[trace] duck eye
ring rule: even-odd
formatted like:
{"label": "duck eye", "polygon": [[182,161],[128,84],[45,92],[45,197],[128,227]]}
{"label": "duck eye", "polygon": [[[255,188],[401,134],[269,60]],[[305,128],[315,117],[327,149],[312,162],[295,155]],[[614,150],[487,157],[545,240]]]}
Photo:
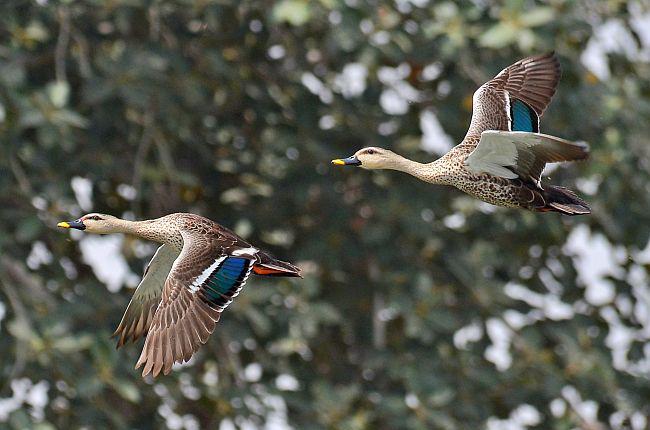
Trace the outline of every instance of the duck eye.
{"label": "duck eye", "polygon": [[371,155],[376,153],[376,151],[372,149],[367,149],[366,152],[366,154],[370,154]]}
{"label": "duck eye", "polygon": [[87,220],[101,220],[102,218],[98,216],[90,216],[92,217],[88,217]]}

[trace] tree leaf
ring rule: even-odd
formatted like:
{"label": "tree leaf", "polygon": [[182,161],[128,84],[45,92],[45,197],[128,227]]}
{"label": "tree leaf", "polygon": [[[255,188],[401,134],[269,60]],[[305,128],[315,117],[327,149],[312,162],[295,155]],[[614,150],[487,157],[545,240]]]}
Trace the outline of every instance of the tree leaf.
{"label": "tree leaf", "polygon": [[530,11],[527,11],[520,16],[519,20],[524,26],[529,27],[533,27],[542,25],[547,23],[551,21],[555,18],[555,10],[551,7],[538,7]]}
{"label": "tree leaf", "polygon": [[299,26],[303,25],[309,21],[311,14],[310,4],[304,0],[282,0],[273,7],[273,18],[279,22],[287,22],[295,26]]}
{"label": "tree leaf", "polygon": [[483,46],[493,48],[502,48],[516,41],[517,39],[519,29],[511,22],[503,22],[493,26],[482,35],[479,39],[479,43]]}

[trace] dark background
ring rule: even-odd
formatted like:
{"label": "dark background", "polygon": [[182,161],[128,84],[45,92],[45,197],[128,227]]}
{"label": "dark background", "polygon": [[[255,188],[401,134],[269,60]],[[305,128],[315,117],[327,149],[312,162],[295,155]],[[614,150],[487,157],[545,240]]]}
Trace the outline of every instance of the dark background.
{"label": "dark background", "polygon": [[[650,406],[649,168],[650,164],[650,15],[641,2],[603,1],[314,1],[12,1],[0,4],[0,428],[90,428],[351,429],[645,429]],[[178,211],[202,214],[229,227],[257,245],[304,267],[305,280],[251,278],[244,291],[225,313],[216,331],[190,364],[156,380],[143,380],[134,368],[142,343],[116,351],[110,337],[155,246],[132,238],[87,236],[57,229],[56,223],[92,211],[145,220]],[[431,160],[464,136],[471,114],[471,95],[480,84],[519,58],[555,49],[564,68],[559,90],[542,121],[543,132],[592,144],[590,160],[554,169],[551,181],[575,189],[592,204],[593,215],[574,218],[496,208],[449,188],[428,185],[400,173],[333,168],[329,162],[371,144],[387,147],[419,161]]]}

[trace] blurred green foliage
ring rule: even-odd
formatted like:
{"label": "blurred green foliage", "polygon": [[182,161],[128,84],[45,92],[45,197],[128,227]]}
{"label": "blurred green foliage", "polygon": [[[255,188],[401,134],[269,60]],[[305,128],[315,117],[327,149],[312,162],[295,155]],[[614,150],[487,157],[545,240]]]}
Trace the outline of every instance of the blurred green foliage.
{"label": "blurred green foliage", "polygon": [[[11,0],[0,3],[0,397],[0,428],[233,428],[283,428],[284,420],[297,429],[433,429],[502,428],[506,420],[552,429],[645,428],[649,411],[650,309],[647,245],[650,232],[650,121],[649,46],[633,20],[644,11],[640,1],[434,1],[285,0],[279,1]],[[54,225],[91,209],[74,195],[70,181],[77,176],[92,182],[92,210],[142,219],[177,211],[199,213],[229,226],[253,242],[305,267],[306,277],[298,282],[252,278],[192,364],[154,381],[142,380],[134,367],[141,344],[115,351],[110,336],[127,304],[131,291],[109,292],[83,260],[77,243]],[[492,208],[451,189],[427,185],[395,172],[374,173],[330,168],[329,161],[369,144],[386,146],[422,162],[435,156],[420,149],[422,112],[433,112],[455,143],[462,139],[471,115],[471,94],[481,83],[518,58],[551,50],[558,52],[564,71],[559,91],[542,122],[544,132],[592,143],[592,159],[554,172],[552,181],[579,189],[593,205],[593,216],[576,218]],[[629,33],[631,46],[605,49],[610,76],[600,80],[580,62],[598,26],[613,22]],[[128,237],[120,247],[133,272],[139,273],[154,249]],[[405,112],[388,114],[382,100],[388,90],[408,98]],[[615,287],[615,295],[599,301],[586,293]],[[398,80],[380,79],[383,70],[403,73]],[[581,249],[567,245],[569,234],[582,238]],[[588,266],[583,255],[591,250],[603,250]],[[352,63],[360,73],[354,80],[344,71]],[[30,387],[14,408],[22,386]]]}

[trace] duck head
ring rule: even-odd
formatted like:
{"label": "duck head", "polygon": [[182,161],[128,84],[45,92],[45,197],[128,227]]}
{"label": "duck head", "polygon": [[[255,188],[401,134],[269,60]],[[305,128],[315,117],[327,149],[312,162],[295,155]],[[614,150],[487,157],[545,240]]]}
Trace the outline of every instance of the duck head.
{"label": "duck head", "polygon": [[391,151],[383,148],[373,147],[367,147],[358,151],[353,155],[344,159],[333,159],[331,164],[343,166],[354,166],[361,167],[365,169],[396,169],[397,165],[402,157]]}
{"label": "duck head", "polygon": [[58,227],[65,228],[71,228],[81,230],[89,233],[104,234],[115,232],[116,222],[119,219],[113,216],[99,213],[91,213],[83,216],[76,220],[67,222],[61,222],[57,224]]}

